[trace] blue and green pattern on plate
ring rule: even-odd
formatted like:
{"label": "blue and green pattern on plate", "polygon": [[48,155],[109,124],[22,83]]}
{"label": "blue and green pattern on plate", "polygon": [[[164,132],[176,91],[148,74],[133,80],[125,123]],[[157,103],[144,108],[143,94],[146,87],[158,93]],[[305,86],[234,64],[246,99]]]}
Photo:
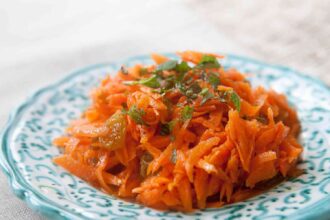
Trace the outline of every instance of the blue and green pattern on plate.
{"label": "blue and green pattern on plate", "polygon": [[[104,64],[88,67],[72,74],[65,79],[55,84],[40,90],[32,96],[13,113],[2,134],[1,141],[0,163],[3,170],[8,177],[13,190],[18,197],[24,200],[34,209],[54,219],[193,219],[321,219],[330,219],[330,89],[318,81],[286,68],[267,64],[246,58],[229,55],[222,61],[225,68],[234,67],[240,71],[250,73],[252,84],[261,85],[286,94],[291,102],[297,109],[302,125],[301,142],[304,147],[303,161],[298,166],[305,170],[305,174],[295,179],[284,182],[263,194],[245,201],[215,209],[200,210],[193,213],[169,212],[163,212],[132,203],[104,194],[52,163],[52,158],[60,153],[58,149],[52,145],[52,139],[62,134],[69,121],[80,116],[82,110],[88,106],[89,102],[88,95],[91,88],[95,87],[106,74],[114,74],[119,68],[121,64]],[[138,56],[123,62],[128,66],[138,63],[148,64],[152,62],[148,56]],[[174,57],[174,54],[166,54]]]}

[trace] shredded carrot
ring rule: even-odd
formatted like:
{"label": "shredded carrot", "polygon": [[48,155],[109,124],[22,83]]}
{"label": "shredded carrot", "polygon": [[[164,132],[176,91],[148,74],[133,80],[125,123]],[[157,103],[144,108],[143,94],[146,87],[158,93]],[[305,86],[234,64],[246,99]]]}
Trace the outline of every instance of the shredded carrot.
{"label": "shredded carrot", "polygon": [[80,118],[71,122],[64,135],[53,140],[53,144],[63,149],[63,154],[54,158],[54,162],[68,171],[107,193],[123,198],[128,198],[153,208],[185,211],[187,212],[197,208],[220,207],[226,204],[241,201],[257,193],[256,184],[261,185],[277,176],[294,176],[298,174],[296,164],[303,150],[297,139],[300,127],[296,111],[289,105],[284,95],[259,87],[255,89],[248,83],[244,75],[234,69],[224,70],[218,62],[224,56],[194,51],[178,52],[181,60],[177,61],[159,54],[151,54],[155,64],[146,66],[140,64],[130,67],[122,66],[115,77],[107,76],[91,94],[92,103],[85,111]]}

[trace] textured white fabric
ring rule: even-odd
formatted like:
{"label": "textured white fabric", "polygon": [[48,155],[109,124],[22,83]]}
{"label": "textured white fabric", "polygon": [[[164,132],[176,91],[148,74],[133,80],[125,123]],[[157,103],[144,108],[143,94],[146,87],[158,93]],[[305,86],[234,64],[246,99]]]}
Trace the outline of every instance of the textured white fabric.
{"label": "textured white fabric", "polygon": [[[96,1],[80,0],[58,0],[54,1],[36,0],[3,0],[0,7],[0,128],[3,126],[11,110],[26,98],[34,90],[60,79],[73,70],[92,64],[119,60],[134,55],[155,52],[167,52],[188,49],[228,52],[255,57],[273,63],[280,63],[318,76],[330,84],[330,78],[327,72],[330,67],[328,59],[330,51],[330,9],[328,0],[303,1],[285,0],[265,1],[261,0],[247,1],[188,0],[184,1],[166,0],[100,0]],[[27,206],[14,196],[4,175],[0,171],[0,219],[16,220],[27,219],[45,219]]]}
{"label": "textured white fabric", "polygon": [[330,55],[330,0],[307,0],[303,1],[291,0],[274,0],[270,1],[260,0],[247,1],[235,0],[227,0],[223,1],[213,0],[199,1],[201,0],[187,0],[187,4],[202,16],[204,21],[208,21],[213,24],[220,33],[234,41],[236,45],[242,48],[253,57],[275,64],[279,64],[291,67],[302,72],[310,74],[319,78],[330,86],[330,63],[329,59]]}

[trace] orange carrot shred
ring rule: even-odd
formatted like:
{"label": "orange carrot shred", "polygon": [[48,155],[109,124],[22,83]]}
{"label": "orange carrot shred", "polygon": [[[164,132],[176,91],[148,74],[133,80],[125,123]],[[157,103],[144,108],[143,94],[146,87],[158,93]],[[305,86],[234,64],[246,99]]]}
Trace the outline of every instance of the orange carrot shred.
{"label": "orange carrot shred", "polygon": [[122,66],[116,75],[105,77],[97,88],[91,91],[91,103],[82,114],[81,118],[72,121],[63,135],[54,139],[53,144],[59,147],[61,154],[52,160],[67,171],[109,194],[122,198],[129,199],[150,207],[163,210],[175,210],[189,212],[194,210],[222,206],[226,204],[241,201],[255,195],[259,191],[255,187],[280,176],[296,177],[301,172],[295,167],[303,150],[297,139],[300,129],[297,113],[289,104],[285,96],[261,87],[253,88],[247,81],[246,76],[235,69],[223,69],[219,63],[221,55],[191,51],[177,52],[181,60],[177,61],[162,55],[153,53],[151,57],[155,64],[147,65]]}

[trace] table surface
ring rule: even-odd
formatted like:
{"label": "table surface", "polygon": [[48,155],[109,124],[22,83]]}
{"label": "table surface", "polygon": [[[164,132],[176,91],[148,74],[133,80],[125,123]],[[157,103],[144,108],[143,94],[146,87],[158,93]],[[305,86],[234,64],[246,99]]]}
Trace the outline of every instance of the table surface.
{"label": "table surface", "polygon": [[[235,1],[220,1],[212,0],[206,1],[188,0],[184,1],[166,0],[153,1],[149,0],[139,1],[129,0],[121,1],[117,0],[111,1],[101,0],[97,1],[60,0],[54,1],[32,0],[27,3],[23,0],[5,0],[0,8],[0,50],[0,97],[1,104],[0,113],[0,128],[4,125],[12,109],[38,88],[60,79],[74,70],[92,64],[119,60],[138,54],[148,54],[152,52],[167,52],[188,49],[207,51],[221,51],[254,57],[268,62],[290,66],[318,77],[330,85],[330,77],[326,75],[330,62],[326,59],[330,54],[330,14],[327,10],[330,1],[317,0],[310,3],[296,5],[291,1],[277,1],[270,3],[260,0],[249,3],[239,4]],[[25,203],[14,196],[4,175],[0,173],[0,218],[9,220],[34,219],[45,219],[41,215],[28,208]]]}

